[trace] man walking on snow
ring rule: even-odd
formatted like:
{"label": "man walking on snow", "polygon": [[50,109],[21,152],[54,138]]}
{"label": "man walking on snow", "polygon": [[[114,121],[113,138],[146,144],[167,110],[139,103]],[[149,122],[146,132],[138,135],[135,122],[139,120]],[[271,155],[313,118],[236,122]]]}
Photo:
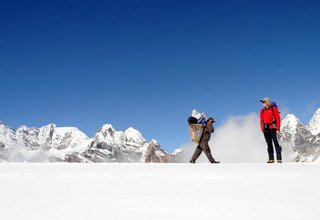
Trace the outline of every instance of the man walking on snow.
{"label": "man walking on snow", "polygon": [[215,122],[213,118],[208,118],[208,119],[205,126],[203,130],[203,133],[201,137],[198,145],[190,161],[190,163],[195,163],[195,162],[202,152],[203,150],[206,155],[208,159],[211,163],[220,163],[220,162],[215,160],[212,156],[210,148],[208,143],[210,139],[211,135],[214,131],[213,124]]}
{"label": "man walking on snow", "polygon": [[277,157],[277,161],[278,163],[282,163],[282,159],[281,152],[282,151],[281,147],[278,142],[277,138],[277,134],[281,133],[280,132],[280,127],[281,123],[280,119],[280,115],[277,107],[273,106],[272,107],[271,101],[270,99],[266,97],[266,98],[260,100],[261,103],[262,101],[263,107],[260,112],[260,123],[261,129],[264,134],[265,139],[268,147],[268,151],[269,159],[267,163],[274,163],[274,151],[272,141],[274,144],[275,148]]}

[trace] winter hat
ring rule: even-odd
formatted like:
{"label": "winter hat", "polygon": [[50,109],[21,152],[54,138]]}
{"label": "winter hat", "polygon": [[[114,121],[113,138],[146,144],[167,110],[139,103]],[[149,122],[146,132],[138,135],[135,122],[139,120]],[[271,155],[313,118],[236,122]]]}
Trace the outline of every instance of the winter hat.
{"label": "winter hat", "polygon": [[211,117],[207,119],[207,123],[209,120],[213,120],[211,121],[215,122],[214,118]]}
{"label": "winter hat", "polygon": [[266,97],[262,99],[260,99],[260,102],[265,103],[269,106],[271,106],[271,102],[270,98]]}

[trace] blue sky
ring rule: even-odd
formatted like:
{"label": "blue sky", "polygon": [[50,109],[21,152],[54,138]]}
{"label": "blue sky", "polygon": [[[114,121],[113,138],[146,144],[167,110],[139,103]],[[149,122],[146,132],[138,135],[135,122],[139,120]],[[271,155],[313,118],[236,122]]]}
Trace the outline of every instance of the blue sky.
{"label": "blue sky", "polygon": [[280,103],[280,110],[296,114],[304,123],[308,122],[314,112],[320,105],[320,40],[320,2],[313,1],[184,1],[6,1],[0,1],[0,88],[1,98],[0,119],[9,126],[15,128],[22,124],[38,127],[54,122],[59,126],[75,126],[91,137],[104,123],[110,123],[118,130],[124,130],[131,126],[139,130],[147,140],[156,139],[166,150],[170,151],[189,141],[186,119],[194,108],[216,118],[218,127],[228,115],[243,115],[253,112],[259,112],[261,106],[257,99],[268,96]]}

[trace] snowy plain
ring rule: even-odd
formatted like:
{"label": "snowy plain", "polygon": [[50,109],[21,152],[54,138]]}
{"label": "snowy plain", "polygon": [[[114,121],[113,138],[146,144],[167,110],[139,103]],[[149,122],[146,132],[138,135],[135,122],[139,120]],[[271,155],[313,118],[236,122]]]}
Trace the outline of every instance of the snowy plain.
{"label": "snowy plain", "polygon": [[319,219],[320,213],[320,164],[295,163],[281,164],[222,164],[214,165],[206,163],[192,164],[123,164],[119,163],[103,164],[38,163],[0,163],[0,219]]}

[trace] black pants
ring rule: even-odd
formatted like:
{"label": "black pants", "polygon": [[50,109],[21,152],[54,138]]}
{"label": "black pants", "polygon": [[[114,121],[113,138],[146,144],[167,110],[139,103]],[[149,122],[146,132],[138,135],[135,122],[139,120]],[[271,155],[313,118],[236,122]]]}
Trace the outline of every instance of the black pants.
{"label": "black pants", "polygon": [[269,160],[274,160],[274,151],[272,141],[274,144],[277,156],[277,160],[282,160],[282,158],[281,153],[282,149],[278,142],[277,138],[276,129],[268,129],[264,132],[264,136],[268,147],[267,151],[268,149]]}

